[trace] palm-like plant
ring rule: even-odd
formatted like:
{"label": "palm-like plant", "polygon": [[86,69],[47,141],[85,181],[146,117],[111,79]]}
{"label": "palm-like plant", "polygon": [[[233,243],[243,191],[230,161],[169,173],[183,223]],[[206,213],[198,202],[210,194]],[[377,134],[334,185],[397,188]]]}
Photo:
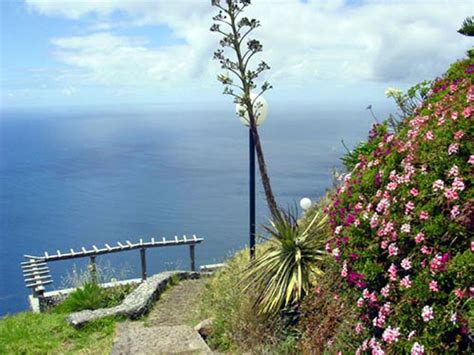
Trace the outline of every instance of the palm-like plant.
{"label": "palm-like plant", "polygon": [[289,306],[296,306],[304,296],[308,292],[315,277],[323,273],[318,264],[325,256],[324,245],[326,238],[326,225],[327,217],[318,209],[308,225],[303,228],[299,225],[294,213],[290,211],[281,213],[281,217],[271,222],[265,229],[268,234],[266,247],[258,258],[251,262],[244,276],[243,281],[245,283],[244,292],[251,289],[255,291],[257,296],[255,303],[258,312],[264,314],[273,314]]}

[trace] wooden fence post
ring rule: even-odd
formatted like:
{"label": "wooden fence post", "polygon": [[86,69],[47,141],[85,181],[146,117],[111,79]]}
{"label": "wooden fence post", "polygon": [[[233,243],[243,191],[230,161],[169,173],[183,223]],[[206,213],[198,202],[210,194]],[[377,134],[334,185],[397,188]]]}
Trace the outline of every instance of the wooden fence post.
{"label": "wooden fence post", "polygon": [[190,246],[190,259],[191,271],[195,272],[195,246],[196,245],[192,244]]}
{"label": "wooden fence post", "polygon": [[145,247],[140,249],[141,263],[142,281],[144,281],[147,279],[147,275],[146,258],[146,251]]}

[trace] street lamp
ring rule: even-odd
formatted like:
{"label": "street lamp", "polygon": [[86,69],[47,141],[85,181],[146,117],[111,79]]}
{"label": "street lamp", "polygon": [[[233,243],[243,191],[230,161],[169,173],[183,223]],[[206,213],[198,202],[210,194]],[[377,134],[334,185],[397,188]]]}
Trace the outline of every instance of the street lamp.
{"label": "street lamp", "polygon": [[[256,215],[255,194],[255,143],[250,126],[248,112],[241,104],[237,104],[235,109],[240,120],[245,126],[249,127],[249,196],[250,194],[249,203],[249,220],[250,258],[252,261],[255,257],[255,247],[256,221],[255,213]],[[265,99],[261,96],[251,93],[250,98],[253,104],[253,111],[256,118],[256,123],[258,127],[261,124],[266,120],[268,113],[268,105]]]}
{"label": "street lamp", "polygon": [[304,215],[309,209],[312,205],[312,202],[309,198],[305,197],[300,200],[300,207],[303,209],[304,213],[303,211]]}

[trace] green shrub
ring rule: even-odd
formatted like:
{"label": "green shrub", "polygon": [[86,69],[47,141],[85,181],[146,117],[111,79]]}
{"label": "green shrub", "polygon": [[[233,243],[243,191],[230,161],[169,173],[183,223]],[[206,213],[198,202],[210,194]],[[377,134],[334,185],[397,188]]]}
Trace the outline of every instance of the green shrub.
{"label": "green shrub", "polygon": [[60,304],[54,308],[53,312],[58,313],[70,313],[88,309],[89,310],[111,307],[120,304],[125,297],[135,286],[129,285],[123,285],[107,288],[103,288],[95,283],[86,283],[83,287],[79,288],[73,292]]}
{"label": "green shrub", "polygon": [[325,255],[324,246],[327,239],[326,223],[327,218],[320,210],[316,210],[309,223],[303,228],[291,212],[282,212],[280,219],[271,222],[271,226],[264,226],[269,237],[265,237],[267,247],[249,265],[245,273],[243,282],[245,283],[244,292],[252,289],[257,295],[255,306],[257,311],[262,314],[276,314],[286,308],[290,308],[298,305],[304,296],[309,291],[312,281],[323,272],[318,267]]}
{"label": "green shrub", "polygon": [[[256,313],[254,307],[256,296],[253,290],[242,292],[242,275],[249,265],[248,249],[237,253],[227,262],[225,267],[210,278],[204,290],[200,312],[200,319],[213,318],[212,332],[207,340],[211,347],[220,351],[228,351],[232,353],[238,353],[249,351],[256,353],[286,353],[285,349],[295,342],[293,334],[288,330],[280,317],[263,316]],[[265,251],[266,245],[257,245],[257,255]]]}
{"label": "green shrub", "polygon": [[328,212],[333,233],[327,248],[332,254],[339,268],[339,277],[343,282],[337,295],[347,305],[357,305],[357,321],[353,321],[352,332],[343,331],[334,334],[333,347],[324,348],[330,351],[354,352],[353,344],[359,344],[357,352],[371,351],[375,353],[455,353],[468,352],[472,344],[468,334],[471,328],[474,309],[472,305],[474,256],[472,242],[474,226],[474,123],[474,59],[468,59],[454,64],[443,77],[435,80],[421,105],[401,121],[397,132],[390,131],[387,123],[374,126],[367,143],[363,143],[349,156],[345,158],[350,173],[343,177],[341,185],[334,194]]}

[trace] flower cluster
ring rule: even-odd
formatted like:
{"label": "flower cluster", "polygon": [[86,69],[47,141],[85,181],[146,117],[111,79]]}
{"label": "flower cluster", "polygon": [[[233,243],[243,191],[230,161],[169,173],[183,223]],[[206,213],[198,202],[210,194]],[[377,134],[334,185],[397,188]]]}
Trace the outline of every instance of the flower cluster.
{"label": "flower cluster", "polygon": [[369,141],[360,145],[352,154],[356,159],[344,159],[351,173],[343,177],[327,211],[333,233],[325,248],[341,266],[341,277],[347,281],[347,295],[358,300],[359,320],[355,327],[355,337],[360,340],[358,354],[367,351],[379,354],[394,352],[417,354],[442,352],[448,348],[456,352],[465,350],[469,343],[467,332],[467,314],[472,311],[472,302],[467,302],[474,294],[472,231],[474,227],[474,89],[473,74],[465,69],[473,65],[473,59],[455,63],[445,76],[434,81],[428,95],[412,116],[404,118],[395,133],[390,131],[387,123],[374,125],[369,136]]}

